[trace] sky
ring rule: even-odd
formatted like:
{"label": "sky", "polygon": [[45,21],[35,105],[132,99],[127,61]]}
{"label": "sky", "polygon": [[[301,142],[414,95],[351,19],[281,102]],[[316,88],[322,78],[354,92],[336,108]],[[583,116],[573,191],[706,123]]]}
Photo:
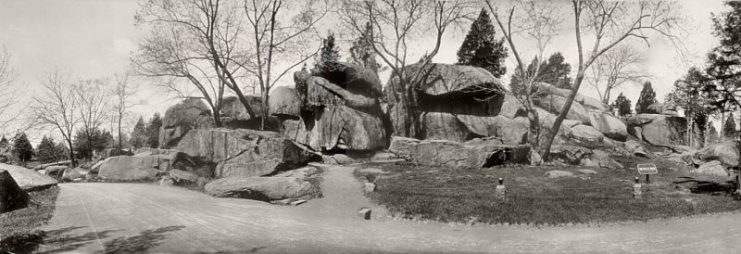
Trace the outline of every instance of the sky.
{"label": "sky", "polygon": [[[22,110],[32,95],[40,91],[40,80],[44,72],[58,69],[67,71],[80,78],[104,78],[130,70],[129,58],[136,49],[138,42],[146,31],[134,25],[134,15],[139,6],[136,0],[0,0],[0,42],[12,55],[11,64],[19,76],[13,85],[21,92],[16,110]],[[649,46],[639,43],[635,45],[649,58],[642,68],[648,73],[659,100],[663,102],[663,96],[670,91],[674,81],[683,75],[690,66],[703,66],[705,55],[718,41],[711,33],[711,13],[721,13],[724,9],[721,1],[700,1],[686,0],[676,2],[684,18],[683,25],[684,31],[680,33],[681,55],[672,43],[652,37]],[[142,85],[135,99],[138,105],[133,110],[130,122],[139,116],[149,117],[155,112],[163,113],[167,107],[177,102],[175,96],[160,88],[149,85],[148,80],[136,80]],[[439,53],[433,60],[440,63],[455,63],[457,51],[470,25],[465,25],[462,30],[452,31],[445,36]],[[576,45],[573,32],[564,31],[553,40],[546,53],[561,52],[572,66],[577,62]],[[415,43],[416,47],[412,51],[412,57],[421,55],[432,48],[433,40],[421,36]],[[628,85],[618,89],[635,103],[640,92],[640,84]],[[531,59],[534,52],[533,43],[520,39],[524,59]],[[54,134],[53,129],[31,134],[32,141],[41,139],[41,135]],[[503,79],[507,81],[514,68],[514,61],[510,57],[507,61],[508,72]],[[596,97],[596,92],[585,85],[580,93]],[[347,55],[348,43],[340,44],[340,54]],[[325,23],[334,25],[338,22],[335,17],[329,16]],[[291,76],[287,75],[281,85],[291,85]],[[390,73],[381,73],[381,79],[386,81]],[[339,26],[320,26],[319,31],[326,28]],[[613,98],[619,93],[613,92]]]}

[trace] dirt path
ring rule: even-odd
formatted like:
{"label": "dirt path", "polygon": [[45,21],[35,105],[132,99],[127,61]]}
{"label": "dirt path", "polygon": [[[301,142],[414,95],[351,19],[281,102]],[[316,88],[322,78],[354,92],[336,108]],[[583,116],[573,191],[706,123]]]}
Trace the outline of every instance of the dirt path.
{"label": "dirt path", "polygon": [[53,218],[44,229],[49,230],[48,244],[42,247],[42,251],[96,252],[104,249],[108,251],[195,252],[337,253],[398,252],[468,252],[513,253],[550,252],[558,253],[633,252],[692,253],[736,253],[741,233],[741,213],[599,226],[580,226],[545,228],[541,229],[524,226],[452,226],[447,224],[384,220],[365,221],[356,215],[357,208],[370,205],[362,196],[361,184],[352,178],[351,167],[327,167],[324,178],[325,197],[298,207],[276,206],[256,201],[235,199],[216,199],[200,193],[179,188],[140,184],[63,184]]}

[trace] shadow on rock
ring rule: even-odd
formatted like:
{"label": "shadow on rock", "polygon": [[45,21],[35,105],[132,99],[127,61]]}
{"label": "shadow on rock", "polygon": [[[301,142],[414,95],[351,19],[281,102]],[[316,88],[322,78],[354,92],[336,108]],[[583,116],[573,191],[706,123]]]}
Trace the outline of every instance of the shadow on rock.
{"label": "shadow on rock", "polygon": [[693,193],[708,194],[712,194],[731,193],[736,190],[736,183],[733,181],[721,182],[698,180],[688,177],[679,177],[683,180],[678,180],[673,182],[674,184],[681,185],[688,189]]}
{"label": "shadow on rock", "polygon": [[137,253],[146,251],[161,244],[161,243],[165,238],[165,233],[176,231],[183,229],[186,226],[169,226],[151,230],[147,230],[143,231],[138,235],[127,237],[119,237],[103,243],[105,251],[105,253]]}

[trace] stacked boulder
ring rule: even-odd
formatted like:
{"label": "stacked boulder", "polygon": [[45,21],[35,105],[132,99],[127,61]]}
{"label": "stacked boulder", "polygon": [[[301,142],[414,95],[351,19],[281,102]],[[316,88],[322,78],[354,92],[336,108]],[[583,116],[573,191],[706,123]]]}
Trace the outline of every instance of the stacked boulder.
{"label": "stacked boulder", "polygon": [[388,142],[388,138],[384,116],[379,99],[382,94],[381,83],[376,74],[368,69],[345,63],[336,63],[336,70],[328,73],[311,74],[305,71],[299,71],[294,74],[295,89],[285,87],[275,89],[269,98],[270,112],[282,120],[284,128],[284,136],[315,151],[372,151],[386,149]]}
{"label": "stacked boulder", "polygon": [[[686,143],[687,122],[685,118],[670,114],[638,114],[627,119],[628,129],[629,133],[637,137],[638,139],[656,146],[672,147]],[[696,126],[695,130],[700,130]],[[698,139],[696,144],[700,143]],[[694,136],[699,137],[699,135],[695,135]]]}
{"label": "stacked boulder", "polygon": [[181,102],[167,109],[164,117],[159,139],[159,144],[163,147],[174,147],[186,133],[192,129],[213,127],[213,122],[210,108],[199,98],[187,98]]}
{"label": "stacked boulder", "polygon": [[[500,145],[497,151],[510,149],[528,143],[530,123],[527,111],[515,97],[505,90],[501,81],[482,68],[477,67],[442,64],[428,64],[421,70],[420,64],[407,66],[407,73],[414,75],[419,72],[423,81],[416,84],[412,89],[416,116],[409,116],[409,104],[406,92],[398,77],[392,77],[386,90],[390,118],[395,136],[409,136],[410,117],[418,117],[419,131],[416,138],[424,140],[445,140],[446,147],[449,142],[456,142],[458,147],[471,147],[467,143],[473,140],[483,140],[491,146]],[[593,142],[608,144],[613,147],[628,139],[627,127],[622,121],[609,113],[609,108],[598,100],[578,94],[558,132],[553,151],[574,151],[568,147],[560,148],[558,146],[576,142]],[[561,89],[545,83],[535,83],[534,103],[539,117],[541,133],[547,132],[553,125],[558,113],[565,104],[571,91],[567,89]],[[442,144],[436,141],[422,142],[418,140],[413,142],[405,138],[393,138],[390,151],[421,162],[430,158],[429,154],[409,155],[409,151],[429,151],[422,148],[432,144],[438,146]],[[602,154],[596,154],[586,148],[585,155],[568,162],[577,164],[592,165],[608,165],[612,168],[617,167]],[[474,149],[470,152],[482,154],[472,157],[494,158],[494,151]],[[399,150],[415,143],[419,148]],[[482,163],[465,163],[476,166]],[[443,162],[437,164],[446,165],[450,163]],[[507,159],[521,158],[513,156]],[[448,161],[449,157],[441,160]]]}

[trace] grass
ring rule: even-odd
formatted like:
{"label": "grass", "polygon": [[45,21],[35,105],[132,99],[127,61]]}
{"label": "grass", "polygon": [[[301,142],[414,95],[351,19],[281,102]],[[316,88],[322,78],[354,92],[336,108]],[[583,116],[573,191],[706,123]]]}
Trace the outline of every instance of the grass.
{"label": "grass", "polygon": [[[371,199],[386,206],[394,214],[406,218],[438,220],[444,222],[466,222],[471,223],[556,225],[572,223],[599,223],[672,217],[737,210],[741,208],[741,202],[736,201],[730,196],[715,191],[716,195],[689,193],[673,182],[683,176],[696,176],[689,173],[685,166],[661,159],[651,159],[632,157],[617,157],[616,160],[626,166],[625,170],[614,170],[574,166],[570,167],[551,166],[533,167],[526,166],[477,169],[472,170],[415,166],[407,163],[367,165],[385,170],[386,174],[356,172],[356,177],[373,180],[377,186],[376,191],[368,195]],[[643,195],[641,199],[633,198],[633,180],[637,175],[635,167],[639,163],[656,163],[660,173],[651,177],[652,183],[647,185],[641,177]],[[499,177],[504,178],[507,189],[507,201],[496,199],[494,190]],[[550,170],[560,170],[572,172],[576,177],[550,179],[543,175]],[[734,188],[725,183],[731,177],[702,177],[706,180],[723,183],[718,185]],[[598,174],[586,174],[578,172],[579,168],[594,170]]]}
{"label": "grass", "polygon": [[37,204],[29,203],[28,207],[1,214],[0,215],[0,250],[4,250],[23,253],[29,251],[23,247],[27,245],[33,246],[40,242],[45,234],[41,231],[33,229],[44,225],[50,220],[55,207],[55,203],[59,192],[59,188],[55,186],[44,190],[29,192],[31,200]]}

